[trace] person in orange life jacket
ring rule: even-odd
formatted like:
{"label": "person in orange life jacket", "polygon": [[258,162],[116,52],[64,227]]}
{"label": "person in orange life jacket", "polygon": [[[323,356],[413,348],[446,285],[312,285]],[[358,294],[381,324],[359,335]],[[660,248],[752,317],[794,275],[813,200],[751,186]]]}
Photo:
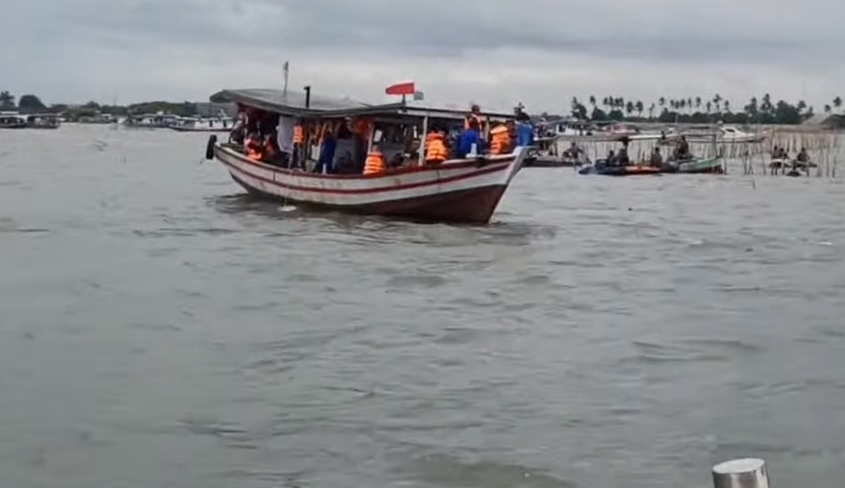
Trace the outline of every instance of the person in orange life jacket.
{"label": "person in orange life jacket", "polygon": [[296,121],[293,132],[293,149],[289,165],[290,168],[296,168],[301,166],[300,163],[302,158],[303,150],[305,143],[305,133],[302,121],[301,119]]}
{"label": "person in orange life jacket", "polygon": [[457,142],[456,157],[460,159],[466,158],[467,155],[471,153],[473,144],[476,146],[476,153],[479,154],[483,153],[485,146],[483,138],[480,133],[478,121],[472,118],[468,124],[467,128],[462,131]]}
{"label": "person in orange life jacket", "polygon": [[371,149],[367,156],[364,167],[363,174],[366,175],[381,173],[385,171],[386,167],[383,155],[378,144],[373,144]]}
{"label": "person in orange life jacket", "polygon": [[480,107],[476,104],[472,105],[470,113],[465,116],[464,129],[468,129],[471,120],[475,120],[478,125],[478,129],[479,133],[484,133],[485,124],[484,120],[480,112]]}
{"label": "person in orange life jacket", "polygon": [[438,164],[448,159],[449,153],[446,143],[445,135],[440,128],[432,130],[426,137],[424,150],[425,164]]}
{"label": "person in orange life jacket", "polygon": [[508,127],[500,122],[496,122],[490,133],[490,155],[498,155],[510,153],[511,138],[509,132]]}
{"label": "person in orange life jacket", "polygon": [[255,162],[260,162],[263,156],[263,145],[261,137],[257,132],[251,132],[246,138],[244,148],[246,157]]}

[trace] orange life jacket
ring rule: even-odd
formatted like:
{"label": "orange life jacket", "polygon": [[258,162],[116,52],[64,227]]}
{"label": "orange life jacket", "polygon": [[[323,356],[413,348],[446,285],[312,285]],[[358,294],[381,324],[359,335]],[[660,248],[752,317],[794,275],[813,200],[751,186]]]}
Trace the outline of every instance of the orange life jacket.
{"label": "orange life jacket", "polygon": [[425,147],[425,161],[428,163],[435,163],[444,161],[448,159],[449,153],[444,141],[444,136],[439,133],[429,133],[426,138]]}
{"label": "orange life jacket", "polygon": [[302,144],[305,142],[304,131],[302,125],[298,124],[294,126],[293,139],[293,144]]}
{"label": "orange life jacket", "polygon": [[245,146],[245,153],[246,157],[252,160],[257,162],[261,160],[263,155],[262,146],[255,138],[250,137],[246,139]]}
{"label": "orange life jacket", "polygon": [[491,130],[490,154],[495,155],[506,154],[510,152],[510,148],[511,140],[508,128],[504,125],[500,125]]}
{"label": "orange life jacket", "polygon": [[366,175],[380,173],[385,171],[385,164],[383,156],[381,152],[377,150],[373,150],[368,153],[365,163],[363,174]]}

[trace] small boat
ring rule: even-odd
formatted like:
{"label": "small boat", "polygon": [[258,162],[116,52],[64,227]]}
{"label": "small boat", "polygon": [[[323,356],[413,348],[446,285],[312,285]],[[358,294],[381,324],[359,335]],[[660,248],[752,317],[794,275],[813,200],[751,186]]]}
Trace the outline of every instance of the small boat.
{"label": "small boat", "polygon": [[0,113],[0,129],[18,129],[27,127],[27,121],[26,117],[19,114],[15,112],[12,113],[8,112]]}
{"label": "small boat", "polygon": [[613,176],[655,175],[661,173],[661,168],[656,167],[646,164],[610,165],[604,160],[599,160],[593,165],[585,166],[579,170],[579,174],[585,175],[588,174],[595,174]]}
{"label": "small boat", "polygon": [[192,117],[179,117],[172,122],[168,127],[173,130],[180,132],[230,132],[234,126],[234,119],[227,117],[208,118]]}
{"label": "small boat", "polygon": [[123,122],[123,124],[126,128],[143,129],[167,128],[174,124],[179,117],[175,115],[159,113],[157,114],[129,115]]}
{"label": "small boat", "polygon": [[694,158],[690,160],[680,161],[666,161],[661,168],[664,173],[696,173],[719,174],[724,173],[722,161],[720,157],[714,157],[712,158]]}
{"label": "small boat", "polygon": [[[352,213],[378,215],[427,221],[483,224],[489,222],[501,198],[527,156],[528,147],[516,147],[508,154],[450,159],[438,164],[424,164],[419,149],[420,140],[433,126],[463,128],[464,112],[420,106],[403,102],[380,105],[372,105],[345,99],[311,98],[309,89],[304,96],[298,93],[267,89],[223,90],[213,98],[235,102],[263,118],[277,116],[301,121],[305,140],[301,148],[311,163],[320,152],[320,135],[326,124],[349,124],[366,127],[367,136],[338,135],[333,163],[337,166],[355,159],[351,154],[358,143],[365,154],[378,143],[386,161],[399,164],[374,174],[362,174],[360,170],[346,174],[325,174],[248,159],[239,146],[218,141],[216,135],[210,135],[205,158],[219,160],[238,184],[251,194],[307,207]],[[483,113],[488,122],[493,119],[510,120],[513,115]]]}
{"label": "small boat", "polygon": [[557,167],[579,167],[590,164],[589,159],[579,158],[573,158],[569,156],[537,155],[528,159],[528,157],[524,163],[524,167],[550,168]]}
{"label": "small boat", "polygon": [[54,114],[34,114],[26,116],[27,128],[44,129],[58,129],[61,123],[58,115]]}

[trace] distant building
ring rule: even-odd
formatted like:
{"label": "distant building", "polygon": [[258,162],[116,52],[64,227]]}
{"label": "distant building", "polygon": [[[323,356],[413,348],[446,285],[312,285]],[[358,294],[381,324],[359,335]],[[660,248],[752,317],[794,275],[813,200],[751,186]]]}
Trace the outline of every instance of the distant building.
{"label": "distant building", "polygon": [[231,103],[196,102],[197,115],[204,117],[214,117],[219,116],[222,112],[231,117],[235,117],[237,114],[237,104]]}
{"label": "distant building", "polygon": [[813,127],[825,129],[845,129],[845,116],[837,114],[826,114],[822,113],[813,115],[802,123],[802,126],[809,127]]}

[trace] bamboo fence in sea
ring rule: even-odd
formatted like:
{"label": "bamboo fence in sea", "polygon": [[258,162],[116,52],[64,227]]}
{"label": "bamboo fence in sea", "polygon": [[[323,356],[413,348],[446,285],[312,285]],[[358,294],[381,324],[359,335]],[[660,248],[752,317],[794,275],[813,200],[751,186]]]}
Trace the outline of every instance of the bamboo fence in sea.
{"label": "bamboo fence in sea", "polygon": [[[845,132],[813,130],[791,130],[774,130],[763,142],[711,142],[695,141],[690,143],[691,152],[698,157],[714,157],[718,154],[724,158],[726,173],[753,175],[751,174],[778,175],[786,173],[785,168],[774,168],[770,166],[772,153],[776,147],[785,149],[793,159],[802,148],[806,150],[815,166],[805,173],[808,176],[835,178],[842,175],[837,172],[838,161],[845,161]],[[577,143],[593,161],[607,157],[609,151],[616,151],[621,147],[619,142],[597,141],[581,142]],[[630,157],[636,161],[646,161],[655,147],[660,147],[664,157],[671,146],[657,146],[654,140],[631,141],[628,149]],[[564,150],[569,143],[560,141],[558,151]]]}

